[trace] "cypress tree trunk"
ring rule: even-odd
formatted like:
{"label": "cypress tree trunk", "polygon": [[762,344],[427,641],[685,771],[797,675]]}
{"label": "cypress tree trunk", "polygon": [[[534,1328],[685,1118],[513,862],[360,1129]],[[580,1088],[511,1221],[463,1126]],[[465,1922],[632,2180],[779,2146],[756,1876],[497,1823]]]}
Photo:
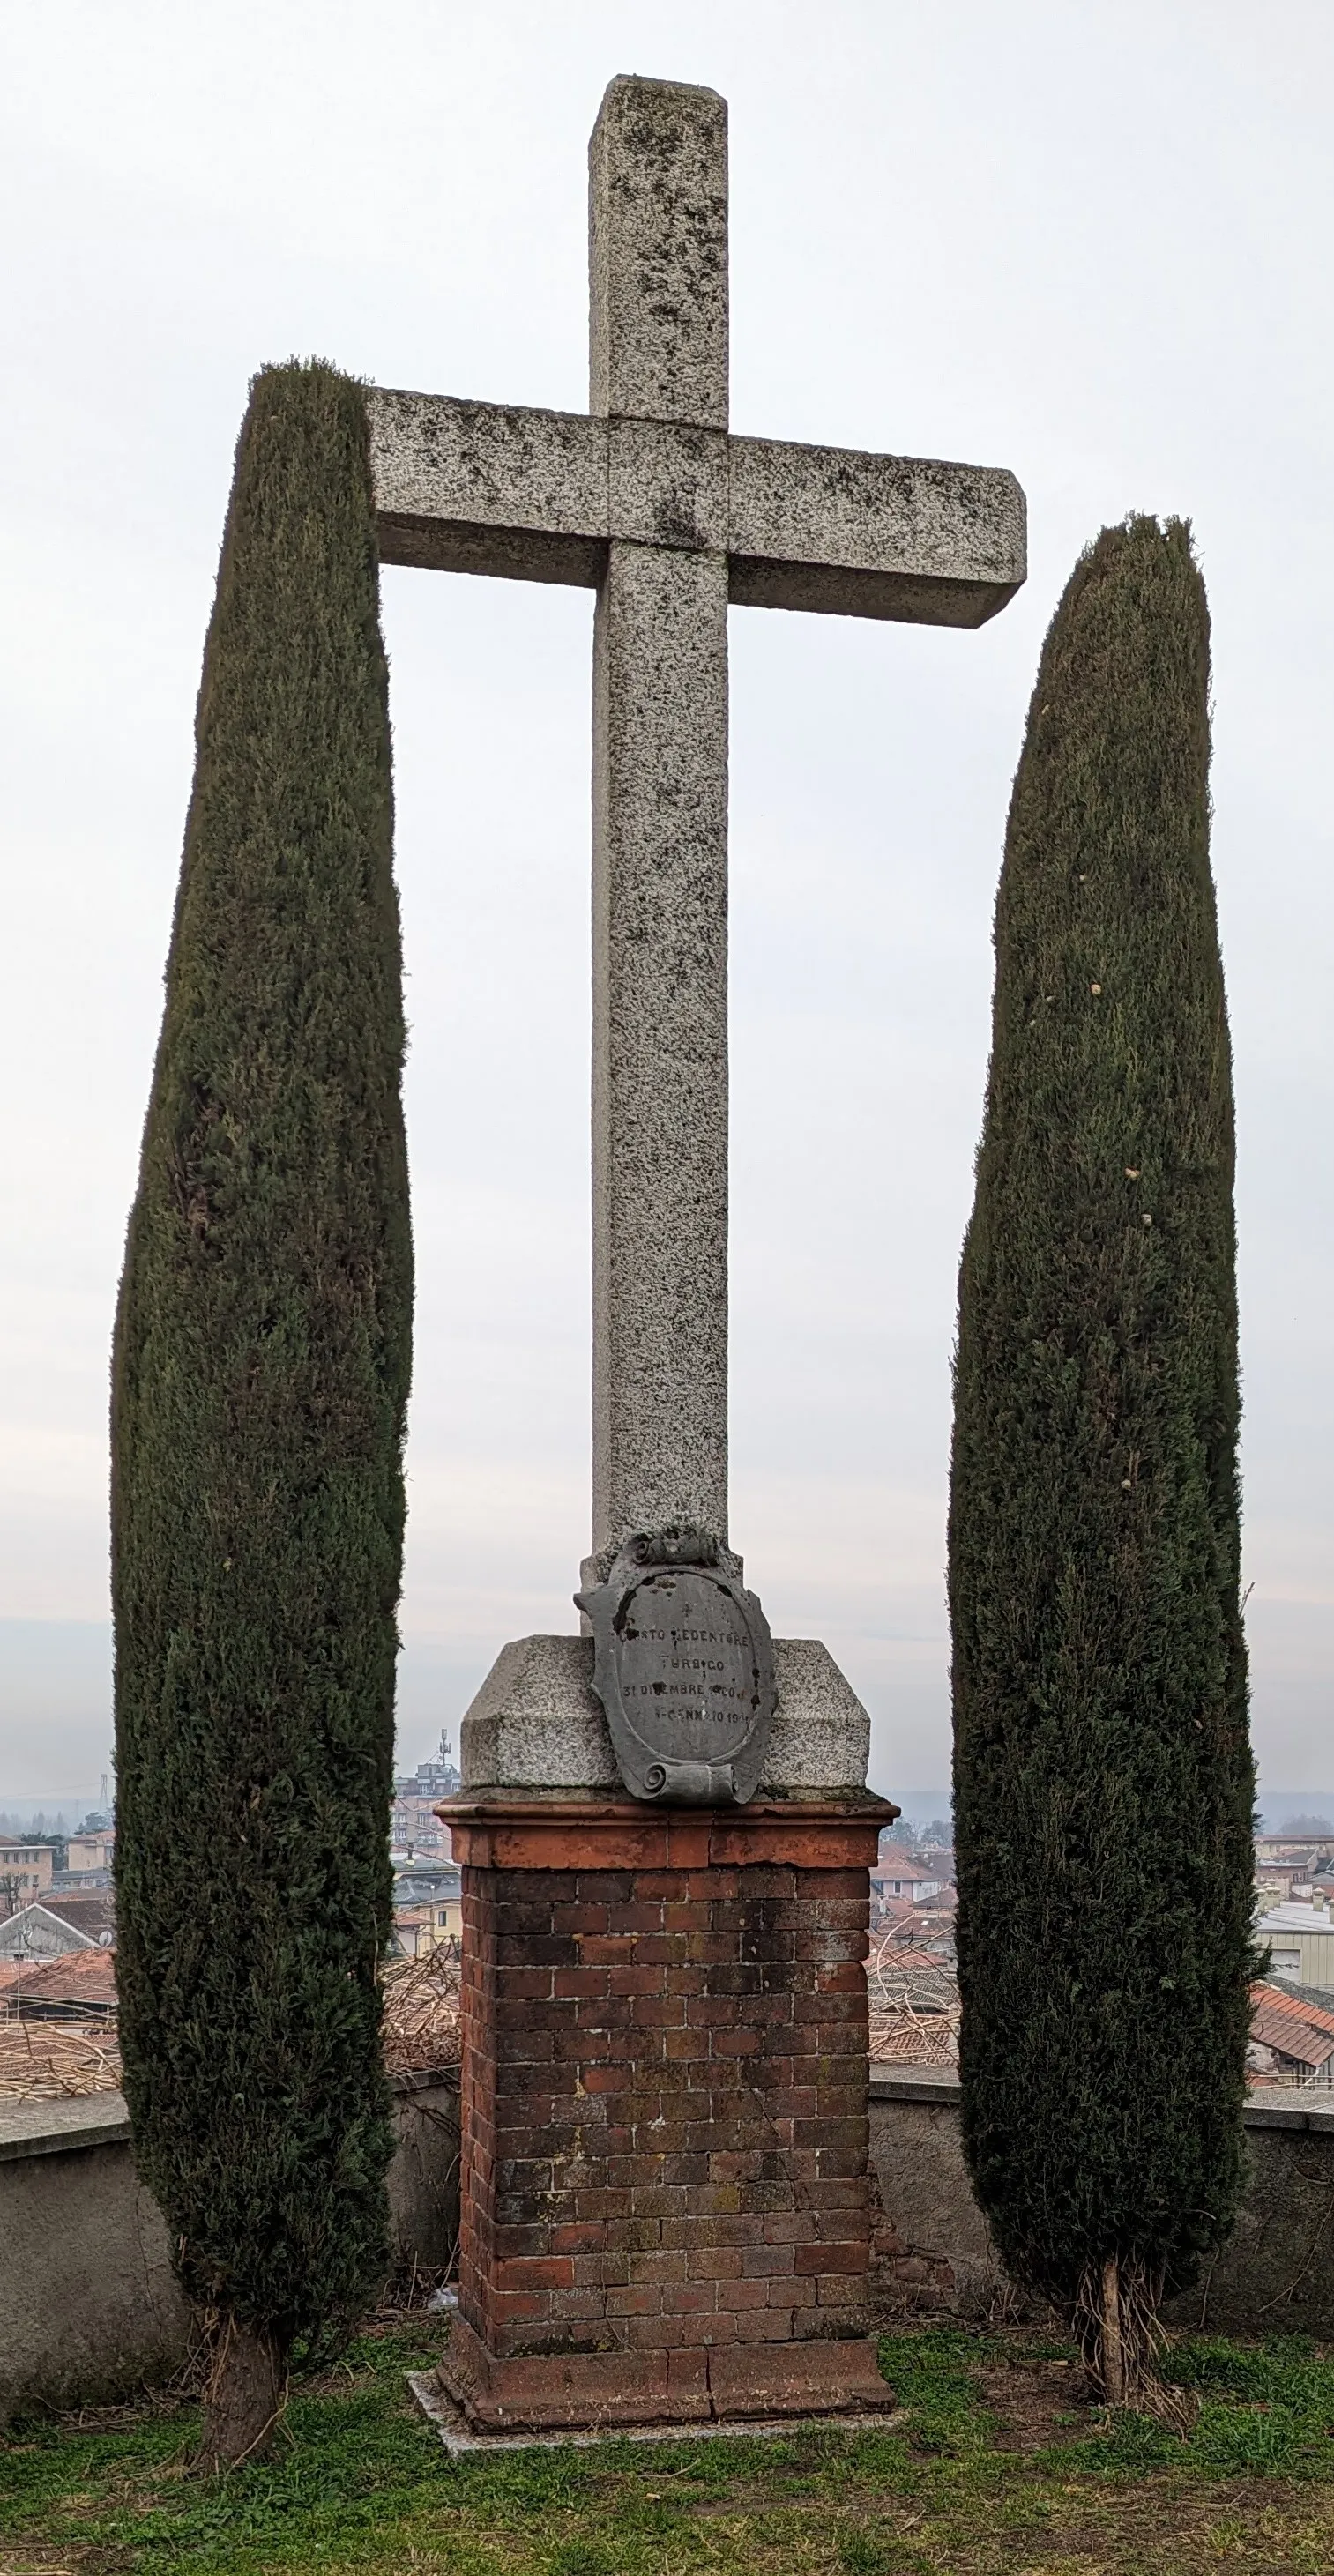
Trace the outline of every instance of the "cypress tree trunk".
{"label": "cypress tree trunk", "polygon": [[1238,1394],[1230,1054],[1208,850],[1208,615],[1186,526],[1140,518],[1104,533],[1076,569],[1047,636],[1011,807],[997,915],[993,1047],[974,1209],[962,1265],[950,1531],[964,2136],[975,2188],[1008,2269],[1076,2319],[1095,2379],[1114,2401],[1131,2400],[1151,2366],[1156,2308],[1228,2234],[1240,2189],[1250,1947],[1252,1771],[1239,1595]]}
{"label": "cypress tree trunk", "polygon": [[215,2466],[257,2451],[280,2410],[292,2343],[355,2318],[386,2264],[390,2103],[380,2061],[377,1968],[389,1927],[388,1816],[404,1499],[400,1467],[410,1360],[411,1260],[400,1080],[404,1047],[387,704],[364,398],[356,384],[315,363],[261,374],[242,430],[197,714],[197,760],[157,1056],[118,1314],[113,1375],[113,1519],[118,1808],[116,1867],[122,2041],[139,2168],[166,2216],[182,2281],[213,2338],[202,2457]]}

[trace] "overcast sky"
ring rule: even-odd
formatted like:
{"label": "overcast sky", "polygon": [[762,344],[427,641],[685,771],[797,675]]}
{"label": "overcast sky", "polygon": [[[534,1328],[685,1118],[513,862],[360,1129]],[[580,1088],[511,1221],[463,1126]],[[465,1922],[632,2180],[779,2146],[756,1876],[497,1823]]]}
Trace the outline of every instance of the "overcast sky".
{"label": "overcast sky", "polygon": [[[190,779],[192,711],[237,427],[257,364],[312,352],[387,384],[582,409],[586,388],[585,145],[606,80],[623,70],[716,85],[731,108],[733,425],[743,431],[1011,466],[1029,495],[1032,571],[1017,602],[979,634],[732,611],[732,1531],[776,1633],[822,1635],[874,1713],[876,1786],[927,1790],[949,1775],[943,1534],[956,1264],[969,1203],[989,1031],[991,916],[1010,784],[1042,633],[1081,544],[1131,508],[1192,517],[1214,616],[1216,864],[1238,1079],[1248,1606],[1256,1740],[1266,1787],[1333,1791],[1334,1521],[1331,617],[1334,588],[1330,128],[1334,22],[1327,0],[728,0],[514,5],[512,0],[50,0],[5,12],[0,69],[8,391],[0,424],[3,551],[3,1376],[0,1380],[0,1799],[92,1793],[108,1753],[105,1367]],[[386,573],[411,1045],[407,1095],[419,1274],[400,1751],[420,1760],[510,1636],[577,1624],[570,1597],[588,1540],[588,895],[590,594],[395,570]]]}

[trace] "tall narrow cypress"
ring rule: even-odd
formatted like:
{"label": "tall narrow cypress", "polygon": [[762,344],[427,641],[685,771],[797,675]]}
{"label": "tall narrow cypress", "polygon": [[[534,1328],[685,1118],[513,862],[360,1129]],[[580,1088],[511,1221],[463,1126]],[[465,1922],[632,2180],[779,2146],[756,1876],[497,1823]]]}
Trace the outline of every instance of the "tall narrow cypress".
{"label": "tall narrow cypress", "polygon": [[113,1366],[113,1567],[116,1634],[118,1938],[122,2041],[139,2168],[165,2214],[182,2281],[213,2339],[203,2456],[217,2463],[253,2452],[280,2409],[291,2344],[355,2315],[385,2264],[390,2107],[380,2061],[377,1969],[389,1928],[388,1814],[404,1501],[401,1459],[410,1359],[411,1257],[400,1084],[404,1044],[387,701],[364,395],[354,383],[317,363],[261,373],[241,433],[197,713],[197,756],[158,1048],[122,1285]]}
{"label": "tall narrow cypress", "polygon": [[1105,532],[1077,566],[1047,636],[1013,795],[997,911],[993,1046],[975,1199],[961,1270],[950,1533],[964,2138],[975,2187],[1009,2271],[1075,2316],[1095,2375],[1112,2399],[1130,2395],[1151,2363],[1156,2307],[1228,2234],[1239,2193],[1250,1958],[1252,1773],[1239,1593],[1238,1392],[1230,1052],[1209,857],[1209,625],[1187,526],[1137,518]]}

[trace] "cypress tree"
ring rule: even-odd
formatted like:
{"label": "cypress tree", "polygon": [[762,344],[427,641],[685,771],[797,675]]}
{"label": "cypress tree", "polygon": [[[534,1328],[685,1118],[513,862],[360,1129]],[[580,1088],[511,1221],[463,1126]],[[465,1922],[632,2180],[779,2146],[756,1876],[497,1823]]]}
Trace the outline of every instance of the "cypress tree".
{"label": "cypress tree", "polygon": [[1095,2378],[1112,2401],[1131,2396],[1151,2368],[1156,2308],[1228,2234],[1240,2188],[1251,1908],[1253,1778],[1239,1593],[1238,1390],[1230,1050],[1209,857],[1209,624],[1187,525],[1137,517],[1103,533],[1077,566],[1047,635],[1012,800],[997,911],[993,1044],[974,1207],[961,1266],[950,1529],[963,2128],[974,2185],[1007,2269],[1074,2317]]}
{"label": "cypress tree", "polygon": [[197,754],[157,1055],[120,1298],[113,1366],[113,1574],[116,1632],[118,1949],[123,2052],[139,2169],[165,2214],[183,2284],[212,2338],[202,2458],[220,2464],[260,2447],[281,2406],[291,2346],[354,2318],[386,2264],[390,2103],[380,2059],[377,1970],[390,1927],[388,1824],[404,1499],[401,1460],[410,1359],[411,1258],[400,1084],[404,1044],[387,701],[365,403],[358,385],[316,363],[259,375],[240,438],[197,712]]}

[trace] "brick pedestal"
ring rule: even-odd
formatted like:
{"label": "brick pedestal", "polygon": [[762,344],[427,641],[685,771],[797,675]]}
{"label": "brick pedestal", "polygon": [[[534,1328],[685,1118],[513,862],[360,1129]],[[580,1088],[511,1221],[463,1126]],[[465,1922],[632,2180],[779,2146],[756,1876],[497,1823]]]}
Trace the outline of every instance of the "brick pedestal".
{"label": "brick pedestal", "polygon": [[445,1806],[464,1880],[460,2309],[440,2376],[476,2428],[534,2430],[878,2408],[891,2404],[865,2323],[873,2197],[868,2156],[866,1955],[869,1869],[887,1808],[879,1801],[758,1803],[736,1810],[655,1810],[624,1800],[529,1798]]}

